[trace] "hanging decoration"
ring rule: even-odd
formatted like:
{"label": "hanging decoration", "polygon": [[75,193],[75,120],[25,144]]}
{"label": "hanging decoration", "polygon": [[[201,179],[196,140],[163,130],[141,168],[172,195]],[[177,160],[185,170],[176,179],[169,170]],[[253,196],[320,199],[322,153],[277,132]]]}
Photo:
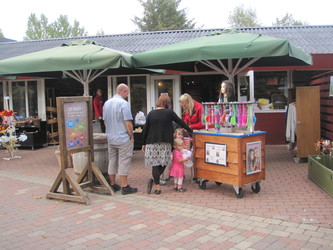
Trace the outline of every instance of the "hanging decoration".
{"label": "hanging decoration", "polygon": [[14,156],[14,153],[19,145],[18,143],[24,141],[28,138],[27,137],[24,133],[19,136],[16,135],[15,124],[15,115],[13,110],[4,110],[0,112],[1,123],[0,126],[0,146],[4,147],[8,152],[9,153],[9,157],[2,158],[5,160],[10,160],[19,158],[23,158],[20,156]]}
{"label": "hanging decoration", "polygon": [[234,132],[236,128],[242,129],[246,129],[247,132],[254,133],[254,127],[256,122],[256,118],[254,112],[255,102],[217,102],[204,102],[203,105],[204,114],[203,115],[203,124],[205,124],[206,130],[210,129],[214,129],[216,133],[230,132]]}

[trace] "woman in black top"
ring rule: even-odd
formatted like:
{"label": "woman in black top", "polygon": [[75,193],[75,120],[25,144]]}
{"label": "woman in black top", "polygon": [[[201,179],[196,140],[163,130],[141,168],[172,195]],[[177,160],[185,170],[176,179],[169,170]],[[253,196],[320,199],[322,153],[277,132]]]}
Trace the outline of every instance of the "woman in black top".
{"label": "woman in black top", "polygon": [[169,96],[165,94],[160,96],[157,102],[157,108],[149,113],[146,120],[146,123],[143,130],[143,144],[142,149],[145,153],[145,165],[148,167],[152,167],[152,172],[153,180],[151,177],[148,181],[147,193],[150,193],[154,182],[156,186],[155,194],[161,194],[160,183],[160,176],[164,171],[166,166],[170,166],[171,162],[173,138],[173,128],[172,121],[176,122],[180,127],[185,128],[188,132],[193,132],[191,128],[181,119],[177,115],[175,112],[170,109],[171,103]]}

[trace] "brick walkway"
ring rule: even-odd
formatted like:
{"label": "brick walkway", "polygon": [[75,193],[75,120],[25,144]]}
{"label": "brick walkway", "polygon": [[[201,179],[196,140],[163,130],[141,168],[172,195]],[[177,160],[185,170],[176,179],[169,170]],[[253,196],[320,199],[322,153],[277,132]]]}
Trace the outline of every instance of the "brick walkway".
{"label": "brick walkway", "polygon": [[307,163],[295,164],[286,146],[266,146],[266,180],[261,183],[261,190],[259,194],[252,193],[250,186],[245,186],[245,196],[241,199],[236,199],[232,186],[223,184],[219,187],[213,182],[208,182],[205,190],[199,189],[198,185],[191,183],[188,170],[185,185],[189,192],[174,193],[171,182],[164,186],[160,196],[145,193],[147,179],[150,175],[150,169],[144,167],[142,152],[136,150],[133,159],[133,167],[129,180],[131,185],[139,188],[138,194],[125,196],[118,194],[111,196],[87,193],[92,202],[89,206],[76,203],[44,199],[59,171],[58,163],[54,155],[55,147],[49,147],[36,150],[21,150],[16,153],[24,158],[10,161],[1,160],[6,156],[4,150],[0,150],[0,249],[80,249],[84,248],[99,249],[253,249],[333,249],[333,199],[307,178]]}

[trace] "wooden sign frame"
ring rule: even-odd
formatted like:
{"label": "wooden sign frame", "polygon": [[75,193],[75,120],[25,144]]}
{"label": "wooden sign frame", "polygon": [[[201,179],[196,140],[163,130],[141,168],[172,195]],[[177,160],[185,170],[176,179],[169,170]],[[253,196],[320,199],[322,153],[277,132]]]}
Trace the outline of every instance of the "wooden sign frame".
{"label": "wooden sign frame", "polygon": [[[100,170],[94,162],[94,156],[93,152],[94,148],[93,141],[93,128],[92,119],[93,115],[92,104],[92,96],[87,97],[57,97],[57,112],[59,137],[60,161],[61,169],[49,192],[47,193],[46,198],[74,201],[89,204],[91,204],[89,197],[84,193],[82,189],[90,186],[93,190],[106,192],[112,195],[115,193],[104,177]],[[74,180],[69,171],[68,155],[80,152],[87,152],[88,159],[87,164],[84,168],[76,181]],[[62,183],[62,191],[58,191],[58,190]]]}

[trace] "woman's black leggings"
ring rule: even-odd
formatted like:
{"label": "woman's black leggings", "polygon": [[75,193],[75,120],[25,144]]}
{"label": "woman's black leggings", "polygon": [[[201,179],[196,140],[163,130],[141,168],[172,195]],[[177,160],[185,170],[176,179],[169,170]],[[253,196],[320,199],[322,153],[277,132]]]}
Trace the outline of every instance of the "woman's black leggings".
{"label": "woman's black leggings", "polygon": [[162,175],[164,171],[166,166],[159,165],[157,166],[153,166],[152,170],[152,174],[154,181],[155,184],[158,185],[160,184],[160,179],[161,173]]}

